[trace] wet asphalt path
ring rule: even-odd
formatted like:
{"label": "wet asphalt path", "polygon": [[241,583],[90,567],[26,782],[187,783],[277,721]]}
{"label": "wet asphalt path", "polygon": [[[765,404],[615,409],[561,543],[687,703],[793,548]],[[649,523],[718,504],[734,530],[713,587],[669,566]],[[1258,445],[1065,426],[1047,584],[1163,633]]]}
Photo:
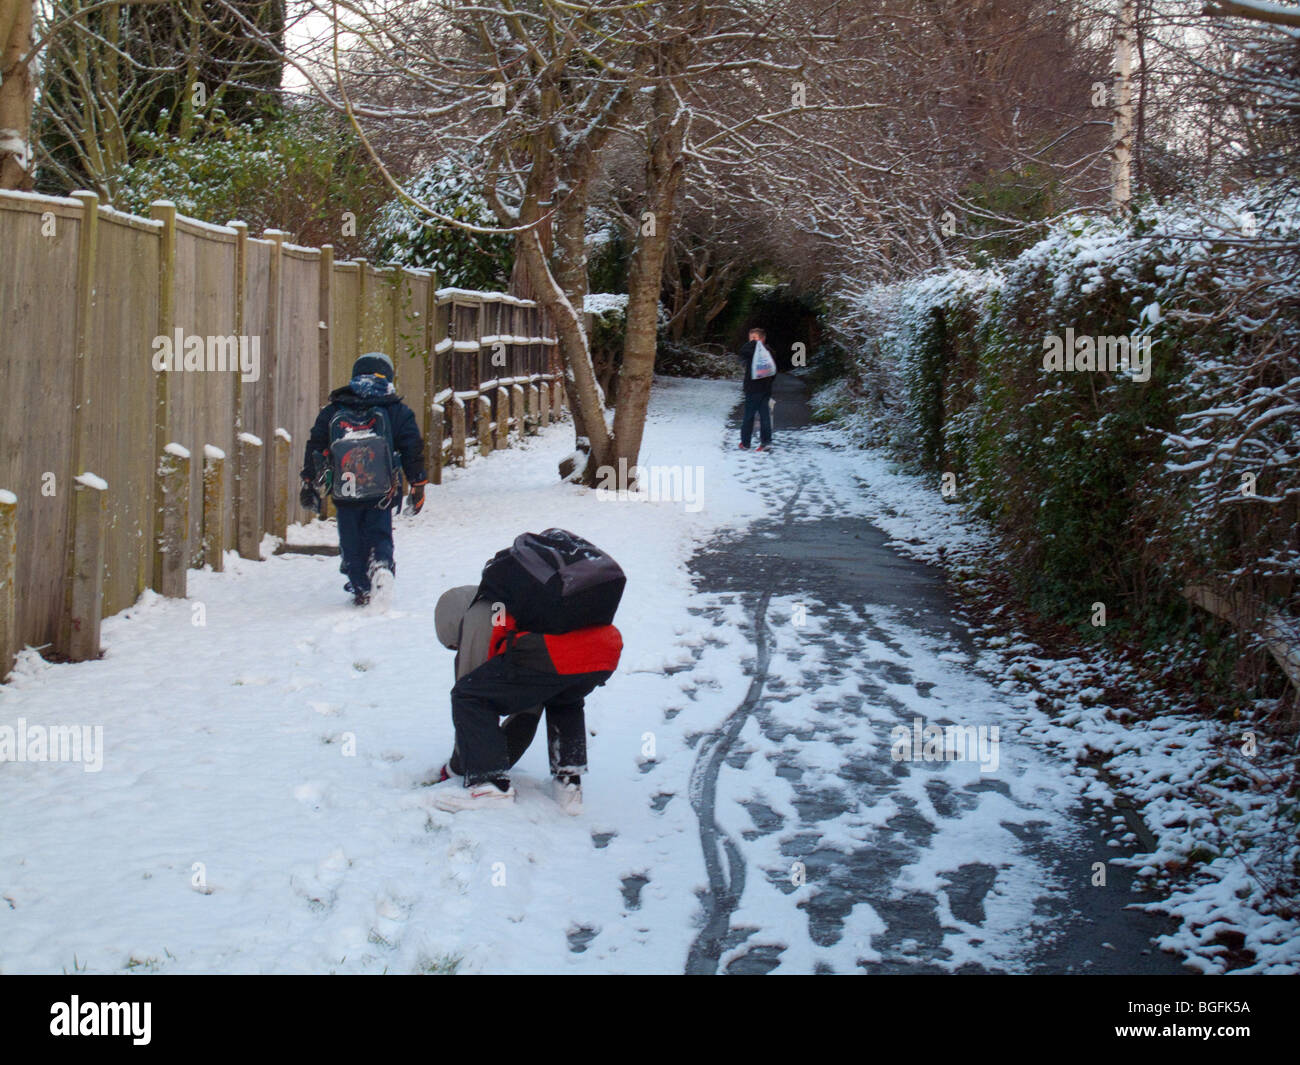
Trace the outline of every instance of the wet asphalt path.
{"label": "wet asphalt path", "polygon": [[[700,739],[689,789],[710,887],[702,896],[699,928],[685,966],[687,973],[765,973],[779,965],[787,944],[806,935],[818,947],[835,947],[852,919],[860,926],[852,942],[864,945],[853,967],[860,972],[1172,973],[1182,971],[1177,957],[1155,950],[1151,937],[1169,931],[1168,923],[1125,907],[1147,898],[1131,890],[1131,874],[1112,863],[1104,891],[1090,883],[1095,859],[1132,852],[1113,847],[1112,812],[1075,802],[1067,812],[1035,814],[1033,797],[1008,774],[957,778],[946,763],[897,762],[890,758],[889,727],[912,722],[917,706],[944,677],[924,673],[938,661],[907,650],[932,645],[948,663],[971,654],[971,637],[938,570],[897,553],[881,530],[860,518],[843,516],[844,506],[816,476],[816,449],[798,439],[809,415],[802,383],[784,374],[777,380],[776,443],[781,455],[752,457],[759,464],[799,451],[799,476],[770,479],[772,518],[701,549],[690,565],[704,603],[711,597],[738,598],[750,623],[753,658],[747,662],[748,691],[720,728]],[[1005,851],[945,864],[944,848],[964,832],[988,832],[987,801],[1016,811],[1001,822]],[[746,781],[738,776],[752,757],[766,757],[793,792],[792,806],[755,795],[736,800]],[[791,898],[790,911],[764,927],[733,919],[755,883],[765,881]],[[807,603],[827,624],[795,649],[786,636],[789,602]],[[817,739],[840,751],[834,788],[801,747]],[[1074,766],[1037,751],[1037,772],[1071,774]],[[720,817],[719,804],[740,802],[753,829],[735,830],[736,817]],[[907,871],[922,867],[942,870],[938,887],[926,887]],[[1000,950],[983,955],[981,933],[986,921]],[[755,723],[766,742],[758,749],[740,737]],[[813,890],[797,891],[789,877],[796,863]],[[1009,954],[1005,942],[1016,937],[1023,923],[1023,949]],[[800,657],[818,651],[816,668],[798,668]],[[817,971],[850,971],[820,962]],[[862,910],[873,912],[863,935]]]}

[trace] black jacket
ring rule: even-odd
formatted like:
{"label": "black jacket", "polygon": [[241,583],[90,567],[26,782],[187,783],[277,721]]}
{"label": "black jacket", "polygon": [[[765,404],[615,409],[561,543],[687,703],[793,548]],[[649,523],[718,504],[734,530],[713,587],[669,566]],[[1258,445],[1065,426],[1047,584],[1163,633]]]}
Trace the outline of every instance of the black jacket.
{"label": "black jacket", "polygon": [[745,394],[752,394],[771,395],[775,375],[755,380],[751,377],[753,356],[756,349],[756,342],[751,340],[746,342],[739,351],[738,356],[744,371],[744,384],[743,389]]}
{"label": "black jacket", "polygon": [[413,411],[394,393],[369,400],[356,396],[347,385],[330,392],[329,402],[319,413],[310,433],[305,450],[302,477],[309,480],[313,477],[312,456],[329,450],[329,426],[335,414],[345,408],[385,407],[390,421],[394,442],[408,483],[417,484],[426,481],[423,441]]}

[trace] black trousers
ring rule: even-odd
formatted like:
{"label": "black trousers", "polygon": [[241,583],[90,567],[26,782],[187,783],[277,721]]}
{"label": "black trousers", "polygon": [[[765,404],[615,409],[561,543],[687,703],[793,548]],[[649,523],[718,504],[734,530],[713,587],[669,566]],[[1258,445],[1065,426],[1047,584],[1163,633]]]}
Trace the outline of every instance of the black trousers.
{"label": "black trousers", "polygon": [[754,416],[758,415],[760,423],[760,441],[763,446],[770,444],[773,436],[770,403],[770,391],[765,393],[761,392],[748,393],[744,395],[741,429],[741,443],[747,447],[751,444]]}
{"label": "black trousers", "polygon": [[[508,766],[512,769],[526,752],[534,738],[543,714],[543,708],[539,706],[520,712],[511,714],[500,721],[499,729],[506,741]],[[448,766],[451,772],[464,776],[464,770],[458,747],[454,747]],[[548,723],[548,734],[554,733],[554,727]],[[552,759],[552,773],[557,768]],[[550,743],[550,748],[554,753],[554,743]]]}
{"label": "black trousers", "polygon": [[370,591],[373,567],[382,566],[395,573],[392,516],[392,511],[387,508],[343,504],[336,507],[338,532],[340,545],[340,569],[347,577],[354,593]]}
{"label": "black trousers", "polygon": [[[546,712],[551,772],[582,774],[586,768],[585,696],[611,676],[610,671],[575,674],[544,672],[518,665],[509,651],[492,658],[458,680],[451,692],[452,714],[456,737],[456,769],[462,769],[466,786],[506,776],[510,767],[526,749],[525,728],[532,722],[526,738],[530,742],[539,715],[523,712],[542,706]],[[519,715],[519,728],[501,729],[499,719],[511,715]]]}

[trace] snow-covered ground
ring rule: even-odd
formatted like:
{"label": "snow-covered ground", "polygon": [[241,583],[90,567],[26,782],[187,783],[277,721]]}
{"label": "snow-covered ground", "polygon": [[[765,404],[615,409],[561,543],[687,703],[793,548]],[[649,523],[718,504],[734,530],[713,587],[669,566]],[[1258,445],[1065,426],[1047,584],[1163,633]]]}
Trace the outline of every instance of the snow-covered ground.
{"label": "snow-covered ground", "polygon": [[[610,925],[622,907],[619,876],[670,856],[682,861],[683,887],[655,883],[644,892],[643,911],[658,933],[652,949],[628,953],[628,969],[679,969],[696,905],[685,825],[658,818],[646,805],[642,749],[661,714],[664,667],[689,662],[699,626],[687,612],[691,584],[682,562],[716,525],[755,517],[761,501],[740,483],[716,476],[721,425],[735,397],[735,385],[659,383],[645,453],[657,465],[704,466],[702,509],[683,503],[609,499],[557,481],[556,464],[573,446],[568,424],[448,475],[419,516],[399,515],[396,524],[397,587],[387,612],[351,607],[334,557],[280,556],[255,564],[228,554],[226,573],[191,572],[188,601],[168,601],[152,595],[104,624],[104,660],[53,666],[27,651],[0,694],[0,724],[103,726],[103,769],[39,762],[0,764],[0,971],[328,971],[419,971],[462,957],[461,971],[537,971],[592,960],[569,952],[566,935],[578,921]],[[561,814],[540,789],[547,779],[544,745],[537,742],[520,767],[518,809],[496,819],[432,811],[420,786],[451,751],[451,655],[435,641],[432,608],[442,589],[476,581],[485,560],[523,530],[570,527],[612,552],[629,574],[629,589],[620,618],[626,645],[621,671],[588,701],[592,772],[585,783],[587,813],[577,819]],[[330,539],[311,528],[291,531],[293,541]],[[591,836],[602,831],[619,834],[599,849]]]}
{"label": "snow-covered ground", "polygon": [[[556,463],[572,446],[567,424],[448,475],[419,516],[398,517],[396,599],[385,608],[350,606],[334,558],[287,555],[252,564],[229,555],[227,573],[191,572],[189,600],[146,599],[105,624],[103,661],[51,666],[28,652],[0,693],[0,725],[102,725],[103,764],[0,763],[0,972],[681,972],[699,933],[710,881],[695,813],[703,753],[730,721],[740,732],[715,776],[718,831],[742,849],[749,874],[729,920],[746,934],[726,941],[721,965],[767,949],[776,972],[847,971],[871,963],[1020,968],[1053,930],[1042,898],[1066,892],[1038,843],[1069,844],[1081,795],[1109,795],[1098,779],[1035,743],[1048,719],[993,660],[922,632],[897,612],[865,605],[820,609],[814,595],[773,594],[767,606],[768,664],[765,692],[750,716],[734,717],[753,685],[754,629],[741,596],[694,589],[684,562],[721,530],[764,528],[759,519],[785,520],[773,500],[791,499],[788,520],[871,519],[920,552],[928,542],[974,542],[980,531],[878,457],[809,440],[769,456],[737,453],[723,424],[738,395],[734,382],[657,381],[643,461],[692,471],[698,500],[614,500],[556,480]],[[535,743],[517,770],[515,808],[455,815],[433,810],[424,784],[449,753],[451,657],[434,639],[432,607],[444,587],[475,582],[484,561],[522,530],[569,527],[613,553],[630,577],[619,619],[626,647],[620,671],[588,701],[590,767],[582,815],[568,818],[547,797],[544,745]],[[1003,727],[997,770],[956,762],[902,766],[890,762],[891,727],[914,716]],[[933,943],[883,933],[898,924],[892,909],[919,898],[933,911]],[[828,910],[847,868],[851,858],[875,894]],[[989,871],[975,895],[957,890],[959,870]],[[330,538],[318,524],[292,533],[297,541]],[[1276,971],[1296,962],[1280,944],[1270,959]]]}
{"label": "snow-covered ground", "polygon": [[[1294,863],[1300,848],[1293,821],[1278,816],[1277,796],[1289,785],[1286,768],[1255,763],[1241,751],[1249,728],[1162,709],[1168,700],[1123,660],[1099,648],[1083,655],[1048,651],[998,617],[1000,606],[979,634],[980,653],[971,666],[986,676],[999,677],[1004,723],[1041,749],[1057,751],[1073,765],[1068,770],[1084,795],[1114,808],[1121,794],[1139,812],[1156,845],[1142,852],[1126,818],[1115,810],[1112,846],[1132,845],[1138,854],[1113,856],[1108,861],[1132,867],[1160,897],[1142,908],[1177,919],[1177,931],[1158,937],[1159,946],[1182,956],[1189,967],[1204,973],[1300,974],[1300,917],[1278,915],[1265,899],[1264,888],[1276,874],[1276,864]],[[808,430],[806,440],[855,459],[864,509],[902,553],[959,573],[999,564],[997,541],[985,524],[960,506],[946,503],[928,479],[906,473],[884,450],[847,445],[844,437],[862,437],[841,425]],[[1243,961],[1241,948],[1255,957]]]}

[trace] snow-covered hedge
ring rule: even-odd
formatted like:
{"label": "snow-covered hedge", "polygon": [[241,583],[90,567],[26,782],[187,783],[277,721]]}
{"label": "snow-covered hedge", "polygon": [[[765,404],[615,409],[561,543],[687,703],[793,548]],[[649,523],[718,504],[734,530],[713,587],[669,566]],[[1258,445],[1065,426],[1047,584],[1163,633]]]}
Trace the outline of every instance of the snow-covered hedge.
{"label": "snow-covered hedge", "polygon": [[[1004,565],[1035,607],[1080,629],[1154,652],[1129,659],[1177,680],[1175,705],[1219,718],[1218,747],[1190,765],[1196,771],[1135,782],[1149,809],[1190,803],[1184,840],[1152,857],[1146,873],[1198,867],[1164,907],[1187,921],[1179,944],[1226,968],[1228,948],[1244,926],[1246,949],[1264,963],[1280,925],[1295,918],[1300,890],[1299,805],[1294,737],[1285,731],[1297,698],[1261,645],[1262,617],[1300,618],[1300,196],[1276,194],[1150,209],[1128,222],[1073,217],[1016,258],[985,271],[951,270],[889,286],[842,294],[833,324],[839,346],[854,353],[852,371],[815,397],[820,412],[866,444],[884,446],[955,489],[1000,530]],[[1057,369],[1056,353],[1099,351],[1104,338],[1125,338],[1140,353],[1150,343],[1149,364],[1120,369]],[[1208,585],[1248,606],[1236,631],[1186,602],[1188,585]],[[1092,627],[1097,602],[1105,605],[1105,628]],[[1130,784],[1122,758],[1109,766]]]}
{"label": "snow-covered hedge", "polygon": [[[893,448],[924,470],[955,475],[957,489],[1004,531],[1016,557],[1017,571],[1035,605],[1086,628],[1094,602],[1108,603],[1108,625],[1161,637],[1156,629],[1200,624],[1180,594],[1189,582],[1206,582],[1300,612],[1300,198],[1273,196],[1150,209],[1131,221],[1072,217],[1013,260],[984,271],[960,269],[843,295],[835,324],[842,344],[857,354],[853,374],[818,399],[825,416],[842,416],[859,436]],[[1045,368],[1045,357],[1069,345],[1113,350],[1120,339],[1133,348],[1135,372]],[[1235,661],[1242,649],[1224,646],[1217,653]],[[1143,373],[1140,356],[1148,343],[1151,355]]]}

